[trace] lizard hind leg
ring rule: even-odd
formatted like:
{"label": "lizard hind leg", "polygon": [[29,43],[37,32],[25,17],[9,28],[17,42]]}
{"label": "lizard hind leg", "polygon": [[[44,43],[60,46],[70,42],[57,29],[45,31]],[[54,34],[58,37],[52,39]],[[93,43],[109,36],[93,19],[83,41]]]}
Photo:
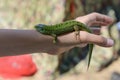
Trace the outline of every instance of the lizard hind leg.
{"label": "lizard hind leg", "polygon": [[81,41],[80,40],[80,30],[78,26],[74,26],[75,34],[76,41],[77,40]]}

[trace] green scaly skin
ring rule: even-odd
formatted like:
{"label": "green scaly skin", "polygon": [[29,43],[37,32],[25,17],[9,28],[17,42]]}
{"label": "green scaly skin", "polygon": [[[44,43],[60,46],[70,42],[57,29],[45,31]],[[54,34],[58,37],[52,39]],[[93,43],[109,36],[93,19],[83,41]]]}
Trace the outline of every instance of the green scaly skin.
{"label": "green scaly skin", "polygon": [[[35,26],[35,29],[42,34],[47,35],[53,36],[54,38],[53,42],[56,43],[57,41],[57,36],[61,35],[75,31],[79,32],[81,30],[86,31],[90,33],[92,33],[92,31],[84,24],[83,23],[72,20],[70,21],[68,21],[61,23],[53,25],[51,25],[39,24]],[[89,68],[92,54],[93,46],[93,44],[89,44],[89,57],[87,70]]]}

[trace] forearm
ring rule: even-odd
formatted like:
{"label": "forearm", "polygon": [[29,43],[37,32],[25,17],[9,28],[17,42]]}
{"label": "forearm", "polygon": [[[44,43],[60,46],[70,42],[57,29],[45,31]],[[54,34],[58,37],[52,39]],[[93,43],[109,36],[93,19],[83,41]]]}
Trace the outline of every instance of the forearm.
{"label": "forearm", "polygon": [[43,52],[49,52],[56,49],[58,46],[54,44],[53,43],[53,38],[50,36],[43,35],[34,30],[21,30],[5,29],[0,29],[0,56],[13,55],[17,55],[30,53]]}

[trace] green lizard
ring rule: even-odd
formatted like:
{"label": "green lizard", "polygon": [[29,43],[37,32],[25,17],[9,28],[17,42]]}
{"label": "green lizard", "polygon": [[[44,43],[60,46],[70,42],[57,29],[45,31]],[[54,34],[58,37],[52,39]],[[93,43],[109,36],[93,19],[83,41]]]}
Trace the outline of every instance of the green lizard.
{"label": "green lizard", "polygon": [[[92,33],[92,31],[84,24],[80,22],[72,20],[71,20],[69,21],[68,21],[61,23],[53,25],[51,25],[39,24],[35,26],[35,29],[39,32],[43,34],[53,36],[54,40],[52,41],[55,43],[57,43],[58,39],[56,38],[60,35],[61,35],[75,31],[78,32],[78,34],[75,35],[79,35],[79,32],[81,30],[88,31],[86,32]],[[89,57],[87,70],[89,68],[91,57],[92,56],[93,44],[89,44]]]}

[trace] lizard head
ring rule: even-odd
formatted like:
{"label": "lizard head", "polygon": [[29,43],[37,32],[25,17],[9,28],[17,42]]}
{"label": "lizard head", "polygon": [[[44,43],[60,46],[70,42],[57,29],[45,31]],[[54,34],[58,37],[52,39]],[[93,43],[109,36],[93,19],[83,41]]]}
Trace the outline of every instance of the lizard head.
{"label": "lizard head", "polygon": [[42,28],[47,25],[42,24],[39,24],[34,26],[36,27],[34,28]]}
{"label": "lizard head", "polygon": [[35,25],[35,28],[37,31],[42,33],[43,32],[43,28],[47,25],[43,24],[37,24],[39,25]]}

